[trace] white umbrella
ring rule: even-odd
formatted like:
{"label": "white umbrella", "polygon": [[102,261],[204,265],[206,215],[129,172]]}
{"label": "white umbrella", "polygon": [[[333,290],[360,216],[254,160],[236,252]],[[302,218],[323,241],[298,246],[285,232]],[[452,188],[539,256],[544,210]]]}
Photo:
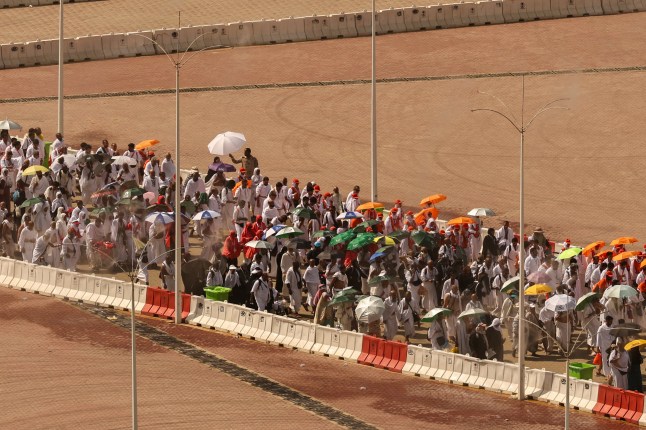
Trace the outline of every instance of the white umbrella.
{"label": "white umbrella", "polygon": [[213,219],[217,218],[221,216],[221,214],[215,211],[209,210],[205,210],[195,214],[193,217],[193,220],[197,221],[205,219]]}
{"label": "white umbrella", "polygon": [[165,225],[174,222],[174,213],[168,212],[153,212],[146,216],[145,221],[151,223],[160,222]]}
{"label": "white umbrella", "polygon": [[495,215],[494,211],[488,208],[474,208],[467,213],[467,215],[472,216],[486,217]]}
{"label": "white umbrella", "polygon": [[629,298],[634,297],[638,295],[638,291],[634,288],[630,286],[626,285],[615,285],[606,289],[602,297],[609,298]]}
{"label": "white umbrella", "polygon": [[385,311],[384,303],[382,299],[376,296],[370,296],[364,298],[359,301],[356,307],[355,312],[358,321],[365,323],[371,323],[375,321],[379,320]]}
{"label": "white umbrella", "polygon": [[280,225],[273,226],[266,231],[265,235],[265,239],[267,239],[275,235],[287,226],[283,225],[279,224]]}
{"label": "white umbrella", "polygon": [[350,219],[363,218],[363,216],[361,213],[357,212],[349,211],[351,212],[344,212],[339,215],[336,219],[339,220],[346,220]]}
{"label": "white umbrella", "polygon": [[136,167],[137,164],[137,160],[133,158],[126,156],[122,155],[120,156],[113,156],[112,158],[113,164],[117,165],[120,167],[125,163],[130,167]]}
{"label": "white umbrella", "polygon": [[70,154],[65,154],[54,158],[53,163],[50,167],[52,171],[56,173],[61,170],[63,165],[67,165],[70,169],[74,167],[77,161],[77,159],[74,155]]}
{"label": "white umbrella", "polygon": [[273,245],[269,242],[261,240],[253,240],[246,243],[245,246],[250,248],[259,249],[273,249],[274,245]]}
{"label": "white umbrella", "polygon": [[573,310],[576,306],[576,302],[574,298],[568,295],[564,294],[558,294],[548,299],[545,303],[544,308],[550,310],[554,312],[563,312],[567,310]]}
{"label": "white umbrella", "polygon": [[247,143],[244,134],[228,131],[227,132],[219,134],[208,144],[208,149],[211,154],[218,155],[226,155],[237,151]]}
{"label": "white umbrella", "polygon": [[3,130],[16,130],[23,129],[21,125],[15,122],[8,119],[3,120],[5,121],[0,121],[0,129]]}

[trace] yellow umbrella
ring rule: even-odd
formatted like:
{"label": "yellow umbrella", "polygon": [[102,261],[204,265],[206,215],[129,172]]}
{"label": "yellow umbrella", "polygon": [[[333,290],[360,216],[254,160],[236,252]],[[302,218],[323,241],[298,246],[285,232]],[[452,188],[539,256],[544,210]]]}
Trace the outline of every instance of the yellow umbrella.
{"label": "yellow umbrella", "polygon": [[396,245],[397,242],[392,238],[388,236],[378,236],[373,239],[373,242],[378,243],[378,242],[383,240],[382,246],[389,246]]}
{"label": "yellow umbrella", "polygon": [[34,175],[39,171],[44,173],[49,172],[49,169],[41,165],[32,165],[34,166],[30,166],[23,171],[22,175],[25,176],[29,176]]}
{"label": "yellow umbrella", "polygon": [[138,143],[135,147],[136,150],[140,150],[151,147],[160,143],[160,141],[155,139],[151,139],[149,140],[145,140]]}
{"label": "yellow umbrella", "polygon": [[549,286],[545,284],[536,284],[529,287],[525,290],[525,294],[528,295],[538,295],[543,294],[550,293],[554,290]]}
{"label": "yellow umbrella", "polygon": [[384,204],[377,202],[368,202],[363,204],[362,204],[356,208],[356,211],[361,212],[365,210],[369,210],[373,209],[384,208]]}
{"label": "yellow umbrella", "polygon": [[646,340],[642,339],[636,339],[626,344],[624,347],[625,350],[629,350],[634,348],[635,347],[640,347],[646,345]]}

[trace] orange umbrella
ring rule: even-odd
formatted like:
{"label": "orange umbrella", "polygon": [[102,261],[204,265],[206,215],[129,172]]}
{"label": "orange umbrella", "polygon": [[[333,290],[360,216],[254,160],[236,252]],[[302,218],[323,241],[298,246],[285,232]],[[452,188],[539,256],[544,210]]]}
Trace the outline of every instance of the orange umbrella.
{"label": "orange umbrella", "polygon": [[585,247],[584,247],[582,252],[584,255],[588,255],[598,247],[600,248],[606,245],[605,241],[596,241],[592,243],[591,243]]}
{"label": "orange umbrella", "polygon": [[426,223],[426,219],[429,215],[436,220],[439,213],[439,211],[436,207],[432,207],[423,210],[414,215],[414,219],[415,221],[418,225]]}
{"label": "orange umbrella", "polygon": [[611,242],[609,245],[614,246],[622,244],[629,244],[634,243],[638,241],[637,238],[633,237],[619,237]]}
{"label": "orange umbrella", "polygon": [[626,251],[621,253],[620,253],[613,257],[613,261],[619,261],[627,259],[641,254],[640,253],[639,251]]}
{"label": "orange umbrella", "polygon": [[136,150],[140,150],[151,147],[160,143],[160,141],[155,139],[152,139],[148,140],[144,140],[138,143],[135,147]]}
{"label": "orange umbrella", "polygon": [[447,199],[446,195],[440,194],[434,194],[423,199],[420,203],[421,206],[429,205],[438,203]]}
{"label": "orange umbrella", "polygon": [[448,225],[465,224],[471,224],[475,222],[472,218],[466,217],[457,217],[447,222]]}
{"label": "orange umbrella", "polygon": [[[238,182],[237,182],[232,190],[232,194],[236,194],[234,193],[244,184],[242,183],[244,182],[240,181]],[[249,180],[245,180],[247,181],[246,188],[251,188],[251,181]]]}
{"label": "orange umbrella", "polygon": [[597,252],[596,256],[600,258],[605,258],[605,255],[609,253],[612,254],[612,250],[601,250]]}
{"label": "orange umbrella", "polygon": [[640,269],[644,269],[642,268],[646,267],[646,258],[645,260],[641,262],[640,267]]}
{"label": "orange umbrella", "polygon": [[360,212],[366,210],[385,208],[383,204],[378,202],[369,202],[362,204],[355,209]]}

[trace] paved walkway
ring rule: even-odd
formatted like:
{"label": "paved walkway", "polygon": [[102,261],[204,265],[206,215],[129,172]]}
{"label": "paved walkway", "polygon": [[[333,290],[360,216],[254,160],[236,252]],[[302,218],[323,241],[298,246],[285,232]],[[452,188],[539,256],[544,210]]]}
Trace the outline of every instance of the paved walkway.
{"label": "paved walkway", "polygon": [[[337,0],[331,1],[309,0],[291,0],[273,1],[255,0],[233,1],[175,0],[106,0],[91,2],[73,3],[65,6],[65,37],[74,37],[92,34],[101,34],[177,27],[178,13],[181,9],[181,26],[218,24],[232,22],[305,16],[334,14],[344,12],[355,12],[370,9],[371,4],[370,0]],[[4,23],[0,38],[0,43],[58,38],[58,5],[28,8],[17,8],[0,10],[0,20]],[[377,0],[377,10],[391,7],[411,7],[411,0]],[[439,4],[440,0],[423,0],[424,4]]]}

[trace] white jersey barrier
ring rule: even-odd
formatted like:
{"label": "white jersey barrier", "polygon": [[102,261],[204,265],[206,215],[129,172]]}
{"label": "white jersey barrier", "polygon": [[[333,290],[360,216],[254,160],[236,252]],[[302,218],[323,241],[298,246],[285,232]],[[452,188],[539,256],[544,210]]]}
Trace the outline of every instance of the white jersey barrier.
{"label": "white jersey barrier", "polygon": [[12,281],[14,277],[15,271],[15,260],[8,258],[0,257],[0,285],[11,286]]}

